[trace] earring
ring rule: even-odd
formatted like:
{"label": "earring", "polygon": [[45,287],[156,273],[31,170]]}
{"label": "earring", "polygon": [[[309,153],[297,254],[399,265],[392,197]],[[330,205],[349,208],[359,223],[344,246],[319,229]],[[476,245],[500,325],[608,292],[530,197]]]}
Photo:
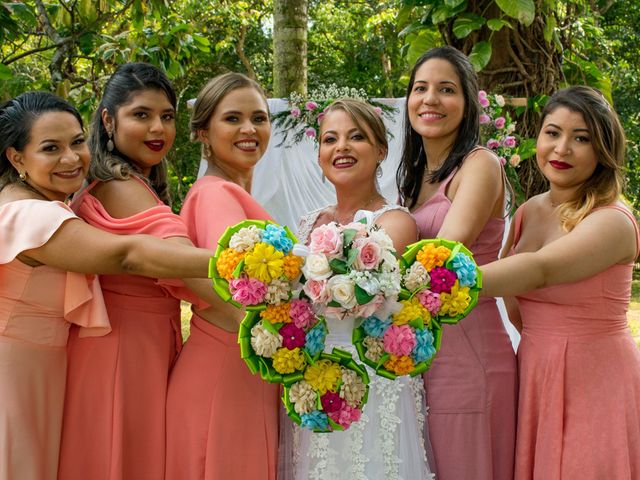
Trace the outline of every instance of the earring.
{"label": "earring", "polygon": [[211,157],[211,146],[207,143],[203,143],[203,153],[205,157],[205,158],[210,159]]}
{"label": "earring", "polygon": [[106,146],[108,152],[112,152],[114,149],[115,148],[114,143],[112,139],[113,135],[112,131],[108,132],[108,140]]}
{"label": "earring", "polygon": [[27,176],[26,172],[20,172],[19,175],[20,180],[25,183]]}
{"label": "earring", "polygon": [[376,169],[375,174],[378,179],[382,178],[383,174],[382,168],[381,165],[382,162],[378,162],[377,165]]}
{"label": "earring", "polygon": [[323,172],[321,175],[321,180],[324,185],[326,182],[326,178]]}

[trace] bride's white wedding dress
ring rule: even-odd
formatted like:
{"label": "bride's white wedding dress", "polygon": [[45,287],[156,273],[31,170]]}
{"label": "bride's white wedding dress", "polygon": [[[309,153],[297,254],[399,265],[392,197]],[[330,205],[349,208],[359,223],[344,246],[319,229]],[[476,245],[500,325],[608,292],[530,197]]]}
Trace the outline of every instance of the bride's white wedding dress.
{"label": "bride's white wedding dress", "polygon": [[[378,376],[367,366],[370,379],[369,396],[360,421],[352,424],[348,430],[329,433],[314,433],[293,423],[284,413],[281,417],[281,432],[279,480],[418,480],[435,478],[429,469],[423,436],[425,420],[425,396],[421,375],[415,378],[401,377],[393,381]],[[335,347],[348,351],[358,360],[357,353],[351,342],[354,319],[343,320],[327,317],[328,334],[325,344],[325,351],[329,352]],[[305,215],[301,220],[298,237],[300,243],[306,244],[322,208]],[[366,216],[374,220],[389,210],[403,208],[396,205],[386,205]]]}

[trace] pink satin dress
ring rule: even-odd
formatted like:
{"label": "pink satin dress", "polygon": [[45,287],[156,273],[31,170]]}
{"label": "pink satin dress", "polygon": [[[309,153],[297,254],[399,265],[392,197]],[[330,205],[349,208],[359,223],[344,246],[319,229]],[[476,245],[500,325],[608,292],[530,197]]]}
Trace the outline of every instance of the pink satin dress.
{"label": "pink satin dress", "polygon": [[[443,326],[442,345],[430,369],[423,376],[427,395],[429,436],[435,457],[436,479],[441,480],[509,480],[513,478],[517,390],[516,358],[510,340],[503,324],[494,298],[481,298],[474,310],[457,324]],[[435,194],[413,212],[422,238],[436,238],[452,203],[445,194],[455,172],[440,185]],[[478,265],[489,263],[497,259],[501,247],[504,229],[504,219],[490,218],[470,248]]]}
{"label": "pink satin dress", "polygon": [[[241,358],[236,332],[228,332],[193,314],[191,321],[191,332],[171,374],[167,402],[167,480],[275,480],[276,473],[278,432],[279,386],[265,382],[257,375],[252,375]],[[245,191],[237,185],[217,177],[205,176],[194,183],[185,200],[181,214],[188,227],[190,237],[196,246],[214,250],[225,229],[245,219],[269,219],[267,212]]]}
{"label": "pink satin dress", "polygon": [[[168,376],[181,345],[180,328],[180,301],[167,293],[154,279],[130,275],[101,275],[100,280],[113,331],[103,338],[81,338],[72,330],[69,342],[69,370],[59,477],[66,480],[163,480],[165,468],[165,413]],[[93,183],[74,200],[72,206],[78,215],[93,226],[115,234],[148,234],[162,238],[178,236],[187,237],[187,230],[180,218],[158,199],[156,206],[128,218],[112,218],[92,193]]]}
{"label": "pink satin dress", "polygon": [[[520,383],[515,475],[517,480],[604,480],[636,480],[640,478],[640,351],[630,335],[626,316],[631,290],[632,264],[613,266],[589,278],[577,282],[544,288],[517,297],[523,325],[522,335],[518,353]],[[518,210],[515,217],[514,251],[516,252],[523,218],[526,214],[526,205]],[[636,223],[631,214],[622,206],[609,206],[623,212]]]}
{"label": "pink satin dress", "polygon": [[107,334],[110,330],[109,323],[99,283],[94,276],[64,271],[44,265],[36,267],[28,266],[16,258],[21,252],[45,245],[66,220],[78,219],[64,203],[25,199],[11,202],[0,207],[0,480],[55,480],[57,476],[67,365],[67,339],[71,323],[78,325],[77,333],[85,337]]}

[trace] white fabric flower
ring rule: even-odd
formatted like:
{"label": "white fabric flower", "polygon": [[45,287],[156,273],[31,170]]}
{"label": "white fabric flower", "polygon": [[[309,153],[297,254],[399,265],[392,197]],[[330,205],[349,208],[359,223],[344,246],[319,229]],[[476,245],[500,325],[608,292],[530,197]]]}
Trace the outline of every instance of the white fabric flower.
{"label": "white fabric flower", "polygon": [[357,408],[362,400],[366,392],[366,385],[355,371],[344,368],[342,368],[342,379],[343,383],[339,393],[340,397],[346,401],[352,408]]}
{"label": "white fabric flower", "polygon": [[274,334],[265,328],[262,324],[258,323],[251,328],[251,345],[257,355],[267,358],[271,358],[280,347],[282,347],[282,336],[278,334]]}
{"label": "white fabric flower", "polygon": [[239,252],[244,252],[250,250],[257,243],[261,242],[261,231],[254,225],[249,225],[251,226],[241,228],[239,231],[233,234],[229,242],[229,247],[233,248]]}
{"label": "white fabric flower", "polygon": [[292,385],[289,391],[289,399],[294,405],[294,410],[299,414],[309,413],[316,409],[316,393],[311,386],[311,385],[304,380],[300,380],[300,381]]}
{"label": "white fabric flower", "polygon": [[289,282],[284,281],[279,279],[273,279],[267,286],[267,292],[265,296],[265,301],[270,304],[279,305],[283,301],[287,301],[289,298],[290,286]]}
{"label": "white fabric flower", "polygon": [[405,286],[408,290],[413,291],[421,287],[426,288],[428,287],[430,282],[430,278],[429,274],[425,268],[422,263],[415,261],[411,266],[406,272],[404,276],[404,282]]}
{"label": "white fabric flower", "polygon": [[384,349],[383,340],[375,337],[367,336],[362,343],[367,349],[365,356],[374,362],[378,362],[384,354]]}

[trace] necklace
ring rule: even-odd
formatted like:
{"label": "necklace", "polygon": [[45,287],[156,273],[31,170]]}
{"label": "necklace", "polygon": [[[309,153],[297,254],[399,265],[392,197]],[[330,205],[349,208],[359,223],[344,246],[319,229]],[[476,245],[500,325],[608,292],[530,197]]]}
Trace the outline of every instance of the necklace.
{"label": "necklace", "polygon": [[[339,224],[344,224],[348,223],[352,221],[353,217],[358,210],[365,210],[376,200],[382,198],[378,192],[375,192],[363,205],[349,211],[348,211],[346,215],[339,215],[337,209],[337,204],[333,206],[331,213],[331,220]],[[346,218],[346,222],[341,220]]]}

